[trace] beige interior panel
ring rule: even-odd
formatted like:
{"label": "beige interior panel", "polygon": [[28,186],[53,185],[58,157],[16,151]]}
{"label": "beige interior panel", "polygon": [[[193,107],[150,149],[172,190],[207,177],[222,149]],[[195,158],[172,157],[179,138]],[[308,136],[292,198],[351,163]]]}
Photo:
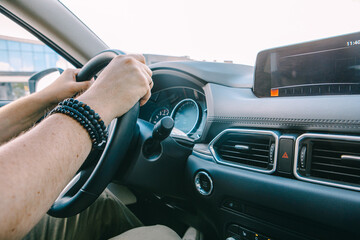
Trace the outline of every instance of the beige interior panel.
{"label": "beige interior panel", "polygon": [[137,202],[136,196],[126,187],[125,186],[113,183],[110,183],[107,188],[121,201],[126,205],[128,205],[133,204]]}

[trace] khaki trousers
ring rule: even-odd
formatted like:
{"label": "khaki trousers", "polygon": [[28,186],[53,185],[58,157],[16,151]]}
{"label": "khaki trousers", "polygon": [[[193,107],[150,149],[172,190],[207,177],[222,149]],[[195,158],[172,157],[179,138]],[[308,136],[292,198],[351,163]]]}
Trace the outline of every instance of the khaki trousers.
{"label": "khaki trousers", "polygon": [[115,196],[109,191],[109,190],[105,190],[100,196],[89,208],[73,217],[67,218],[55,218],[48,215],[45,215],[35,227],[23,238],[26,240],[65,240],[78,239],[76,240],[86,239],[91,240],[108,239],[118,235],[132,228],[143,226],[139,219]]}

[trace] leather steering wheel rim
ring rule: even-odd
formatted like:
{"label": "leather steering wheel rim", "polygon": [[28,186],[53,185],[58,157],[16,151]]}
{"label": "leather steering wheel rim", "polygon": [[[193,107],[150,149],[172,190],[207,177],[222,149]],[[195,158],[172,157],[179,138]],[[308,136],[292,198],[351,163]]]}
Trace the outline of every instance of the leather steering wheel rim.
{"label": "leather steering wheel rim", "polygon": [[[95,166],[88,167],[80,170],[65,188],[48,211],[48,214],[54,217],[69,217],[77,214],[84,210],[92,204],[104,190],[114,177],[119,167],[124,159],[134,133],[139,112],[139,103],[137,103],[123,116],[112,121],[109,127],[109,135],[108,140],[103,152]],[[118,55],[124,54],[117,50],[107,50],[100,53],[88,61],[81,69],[77,76],[77,81],[85,81],[90,79],[101,70],[109,64],[112,59]]]}

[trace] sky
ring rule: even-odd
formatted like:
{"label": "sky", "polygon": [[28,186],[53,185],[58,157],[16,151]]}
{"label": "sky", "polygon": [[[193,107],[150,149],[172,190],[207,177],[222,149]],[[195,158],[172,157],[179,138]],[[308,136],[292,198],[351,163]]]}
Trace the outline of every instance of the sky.
{"label": "sky", "polygon": [[360,0],[271,0],[251,0],[247,1],[239,0],[183,0],[179,1],[167,0],[62,0],[65,5],[71,10],[111,48],[117,48],[127,52],[131,52],[180,56],[187,56],[196,60],[218,61],[231,60],[238,63],[254,65],[257,53],[265,49],[358,31],[360,30],[359,12],[360,8]]}
{"label": "sky", "polygon": [[20,27],[15,23],[10,20],[5,16],[1,14],[0,15],[0,35],[15,37],[19,38],[23,38],[33,40],[38,40],[33,35],[29,33],[25,30]]}

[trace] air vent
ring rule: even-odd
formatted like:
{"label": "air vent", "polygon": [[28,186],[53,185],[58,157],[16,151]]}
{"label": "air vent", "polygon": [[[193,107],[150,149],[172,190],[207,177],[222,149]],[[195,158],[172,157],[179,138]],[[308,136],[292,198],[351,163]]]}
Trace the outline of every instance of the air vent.
{"label": "air vent", "polygon": [[298,178],[309,181],[340,187],[352,189],[356,190],[360,190],[360,137],[340,135],[312,134],[304,134],[297,139],[295,152],[296,152],[294,173]]}
{"label": "air vent", "polygon": [[222,164],[262,172],[271,173],[275,171],[277,151],[279,133],[274,131],[253,130],[245,129],[228,129],[219,134],[210,144],[210,150],[217,162]]}

